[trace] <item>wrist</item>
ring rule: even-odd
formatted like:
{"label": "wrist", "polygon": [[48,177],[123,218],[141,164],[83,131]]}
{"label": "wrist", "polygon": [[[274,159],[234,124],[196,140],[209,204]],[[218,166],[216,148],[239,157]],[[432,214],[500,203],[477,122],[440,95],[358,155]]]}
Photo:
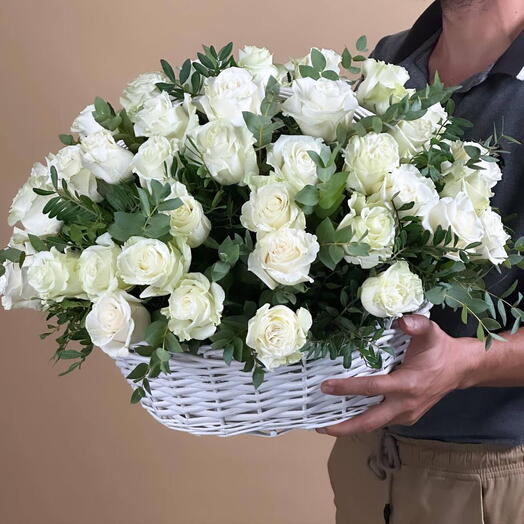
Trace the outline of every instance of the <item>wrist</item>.
{"label": "wrist", "polygon": [[477,385],[482,382],[483,370],[485,366],[486,356],[486,351],[483,342],[475,338],[469,337],[465,337],[455,339],[455,346],[461,363],[457,389],[466,389]]}

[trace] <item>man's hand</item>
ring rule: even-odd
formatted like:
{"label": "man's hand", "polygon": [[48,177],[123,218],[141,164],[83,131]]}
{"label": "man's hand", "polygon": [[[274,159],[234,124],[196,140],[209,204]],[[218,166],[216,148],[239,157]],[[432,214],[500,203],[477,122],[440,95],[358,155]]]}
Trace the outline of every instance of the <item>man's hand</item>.
{"label": "man's hand", "polygon": [[470,338],[454,338],[449,336],[434,322],[421,315],[408,315],[398,321],[398,327],[412,338],[403,363],[398,369],[388,375],[342,379],[334,379],[323,382],[322,391],[327,394],[338,395],[363,395],[367,396],[384,395],[385,401],[353,419],[316,431],[334,436],[340,436],[373,431],[381,427],[392,424],[411,425],[421,418],[435,403],[452,390],[469,387],[469,373],[474,367],[479,354],[480,341]]}

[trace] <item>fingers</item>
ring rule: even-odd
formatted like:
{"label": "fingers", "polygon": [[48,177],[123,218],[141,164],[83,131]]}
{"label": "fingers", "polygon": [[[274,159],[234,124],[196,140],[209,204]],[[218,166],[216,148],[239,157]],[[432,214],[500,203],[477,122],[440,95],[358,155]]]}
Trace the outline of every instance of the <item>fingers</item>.
{"label": "fingers", "polygon": [[364,377],[359,377],[343,379],[331,379],[323,382],[321,386],[322,392],[332,395],[361,395],[366,396],[385,395],[394,392],[399,392],[402,388],[402,382],[397,379],[394,373],[390,375],[384,375]]}
{"label": "fingers", "polygon": [[413,337],[423,337],[430,336],[434,333],[435,323],[423,315],[414,314],[412,315],[406,315],[399,319],[397,322],[398,327],[405,333]]}
{"label": "fingers", "polygon": [[411,342],[409,348],[412,352],[415,350],[425,350],[441,344],[448,336],[436,323],[421,315],[407,315],[398,320],[398,327],[407,334],[411,336]]}
{"label": "fingers", "polygon": [[369,433],[389,424],[393,418],[394,414],[391,405],[386,402],[377,406],[371,408],[364,413],[344,422],[335,425],[317,429],[317,432],[335,437],[353,435],[363,433]]}

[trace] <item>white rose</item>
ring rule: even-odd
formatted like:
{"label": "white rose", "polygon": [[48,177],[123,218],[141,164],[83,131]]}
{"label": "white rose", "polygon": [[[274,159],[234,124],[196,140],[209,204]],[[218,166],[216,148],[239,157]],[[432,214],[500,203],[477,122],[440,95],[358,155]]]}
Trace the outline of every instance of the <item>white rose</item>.
{"label": "white rose", "polygon": [[273,63],[273,57],[270,51],[266,48],[261,48],[254,46],[245,46],[244,48],[239,50],[239,54],[238,65],[243,68],[248,70],[252,75],[255,82],[264,86],[266,85],[270,76],[273,76],[276,80],[280,76],[278,68]]}
{"label": "white rose", "polygon": [[359,106],[350,84],[342,80],[335,81],[323,78],[316,80],[308,77],[295,80],[291,86],[292,94],[282,105],[284,115],[293,117],[298,124],[303,134],[322,138],[328,142],[336,140],[336,129],[339,124],[349,127],[353,120],[354,111]]}
{"label": "white rose", "polygon": [[339,223],[338,230],[348,227],[352,228],[354,242],[362,239],[361,242],[368,244],[370,248],[368,256],[352,256],[347,247],[345,248],[346,254],[344,258],[348,263],[359,265],[365,269],[371,268],[386,260],[392,256],[395,237],[395,219],[391,211],[385,206],[378,204],[365,205],[357,210],[351,208],[352,202],[350,199],[350,213]]}
{"label": "white rose", "polygon": [[503,263],[508,257],[505,247],[510,237],[504,228],[500,215],[490,208],[483,211],[479,216],[483,229],[482,244],[475,251],[484,259],[488,260],[493,264],[498,265]]}
{"label": "white rose", "polygon": [[110,184],[117,184],[131,176],[131,163],[133,159],[133,153],[118,145],[110,132],[105,130],[81,138],[82,163],[84,167],[92,172],[94,176],[103,180]]}
{"label": "white rose", "polygon": [[402,121],[391,130],[391,134],[396,140],[399,145],[400,153],[402,158],[410,158],[429,146],[432,139],[439,130],[443,122],[447,120],[448,116],[441,104],[437,103],[430,107],[425,114],[425,115],[418,119],[409,121]]}
{"label": "white rose", "polygon": [[161,310],[168,319],[168,328],[183,342],[191,339],[204,340],[213,335],[216,330],[216,326],[220,323],[225,295],[224,291],[220,285],[209,281],[202,273],[188,273],[180,282],[169,298],[169,306]]}
{"label": "white rose", "polygon": [[105,129],[94,119],[93,113],[95,110],[94,104],[92,104],[85,107],[75,119],[71,126],[71,132],[77,133],[83,136],[86,136]]}
{"label": "white rose", "polygon": [[493,195],[492,189],[502,177],[501,169],[497,163],[484,160],[480,160],[476,163],[480,169],[473,169],[465,165],[469,162],[470,158],[466,151],[465,147],[469,146],[478,148],[482,155],[487,155],[489,151],[480,144],[473,142],[464,142],[457,141],[450,143],[451,152],[455,158],[453,163],[446,162],[442,164],[445,184],[441,194],[446,197],[454,197],[460,192],[465,192],[472,201],[477,212],[480,213],[489,207],[490,199]]}
{"label": "white rose", "polygon": [[481,159],[475,164],[479,166],[479,169],[471,169],[465,165],[471,160],[464,147],[468,146],[475,147],[480,150],[481,156],[487,156],[489,152],[485,147],[478,143],[474,142],[467,142],[455,141],[449,143],[454,160],[453,164],[448,162],[443,164],[443,173],[447,178],[456,180],[469,177],[474,174],[482,178],[491,190],[502,178],[502,172],[498,163]]}
{"label": "white rose", "polygon": [[347,180],[347,188],[369,195],[377,192],[383,184],[385,177],[400,165],[400,158],[398,144],[389,134],[369,133],[362,137],[355,135],[351,137],[344,151],[345,167],[349,174]]}
{"label": "white rose", "polygon": [[406,261],[399,261],[375,277],[368,277],[361,287],[361,301],[363,306],[371,315],[381,318],[402,316],[403,313],[414,312],[420,308],[424,300],[424,292],[421,279],[415,274],[410,271],[409,266]]}
{"label": "white rose", "polygon": [[61,149],[55,154],[51,154],[46,158],[49,169],[55,167],[59,180],[65,180],[69,188],[78,194],[86,196],[95,202],[100,202],[102,198],[97,191],[97,181],[95,176],[90,170],[83,167],[83,158],[80,145],[74,145],[72,146],[67,146]]}
{"label": "white rose", "polygon": [[314,282],[309,275],[310,267],[315,260],[319,250],[319,246],[316,236],[301,230],[286,228],[276,231],[267,233],[258,238],[254,249],[248,258],[248,269],[260,278],[270,289],[274,289],[279,285],[286,285],[290,286],[305,282]]}
{"label": "white rose", "polygon": [[124,286],[119,280],[117,276],[117,258],[121,251],[120,247],[114,244],[109,234],[107,233],[97,239],[97,244],[87,248],[80,254],[79,267],[80,277],[83,289],[89,298],[97,297],[107,292],[112,291]]}
{"label": "white rose", "polygon": [[304,212],[295,204],[286,185],[281,183],[264,185],[250,193],[250,200],[242,206],[240,221],[245,228],[251,231],[259,233],[265,233],[284,228],[305,229],[306,224]]}
{"label": "white rose", "polygon": [[145,142],[141,144],[131,164],[132,170],[138,175],[143,186],[148,186],[150,181],[154,179],[164,183],[168,178],[174,156],[178,151],[178,147],[176,143],[162,136],[152,136]]}
{"label": "white rose", "polygon": [[79,276],[79,260],[78,256],[71,253],[61,253],[53,247],[50,251],[41,251],[33,255],[27,273],[27,282],[36,292],[39,298],[43,300],[51,300],[60,301],[67,297],[83,297],[81,282]]}
{"label": "white rose", "polygon": [[140,75],[130,82],[123,92],[120,98],[120,104],[126,111],[133,122],[134,120],[134,115],[141,109],[147,100],[159,94],[160,90],[156,87],[156,83],[162,83],[169,82],[167,76],[159,72],[153,72],[151,73],[145,73]]}
{"label": "white rose", "polygon": [[35,188],[47,190],[53,190],[47,169],[42,164],[38,163],[33,166],[31,175],[25,183],[19,190],[14,198],[9,211],[8,218],[9,225],[14,226],[18,221],[22,224],[28,233],[38,236],[44,236],[56,234],[61,230],[62,222],[45,214],[44,215],[43,210],[48,201],[57,195],[42,196],[37,194],[32,190]]}
{"label": "white rose", "polygon": [[182,205],[176,209],[166,212],[170,218],[170,232],[173,237],[182,237],[186,239],[187,243],[190,248],[195,248],[201,245],[207,238],[211,229],[211,222],[205,215],[201,204],[192,195],[181,195],[177,197],[182,201]]}
{"label": "white rose", "polygon": [[95,301],[85,321],[85,327],[93,343],[112,358],[125,357],[129,354],[129,349],[132,345],[143,341],[146,329],[150,322],[150,314],[138,299],[122,291],[114,291],[103,294]]}
{"label": "white rose", "polygon": [[0,294],[2,297],[2,305],[5,310],[24,308],[22,309],[33,309],[37,310],[41,308],[41,301],[37,298],[38,294],[34,288],[28,283],[28,268],[31,264],[32,256],[27,256],[22,267],[17,263],[9,261],[4,262],[5,273],[0,278]]}
{"label": "white rose", "polygon": [[222,185],[229,185],[234,184],[245,185],[250,178],[258,174],[258,167],[256,155],[253,145],[256,141],[250,131],[245,127],[238,127],[225,120],[221,119],[212,121],[198,128],[192,137],[195,145],[198,150],[198,155],[189,144],[187,148],[187,155],[197,163],[204,163],[212,178]]}
{"label": "white rose", "polygon": [[253,79],[251,74],[248,70],[237,67],[232,67],[224,70],[215,77],[209,77],[206,81],[204,88],[204,96],[199,100],[202,107],[209,120],[224,119],[237,126],[244,126],[245,124],[242,112],[247,111],[256,114],[260,114],[260,105],[264,95],[263,85],[258,85]]}
{"label": "white rose", "polygon": [[155,135],[177,140],[182,141],[190,131],[198,125],[198,117],[196,113],[196,108],[191,101],[191,97],[187,92],[184,96],[184,100],[173,103],[170,97],[166,92],[162,92],[154,97],[147,100],[144,104],[143,108],[136,113],[134,128],[136,135],[150,137]]}
{"label": "white rose", "polygon": [[478,214],[489,207],[490,199],[493,195],[488,181],[480,175],[480,171],[474,171],[459,178],[454,178],[449,176],[445,178],[446,182],[441,192],[441,196],[454,198],[460,193],[466,193]]}
{"label": "white rose", "polygon": [[[424,214],[422,224],[425,228],[434,233],[440,225],[445,231],[451,228],[452,233],[458,237],[458,242],[456,246],[459,249],[464,249],[467,245],[481,241],[483,237],[483,229],[482,224],[476,213],[473,205],[467,194],[461,192],[455,197],[448,197],[440,199],[435,205],[428,207]],[[456,260],[461,260],[456,252],[450,252],[446,256],[451,259]]]}
{"label": "white rose", "polygon": [[308,333],[312,325],[312,316],[306,308],[299,308],[296,313],[286,306],[280,304],[271,308],[268,303],[259,308],[254,317],[249,320],[246,344],[256,352],[258,358],[268,370],[272,370],[280,366],[292,364],[300,361],[303,355],[299,350],[305,345]]}
{"label": "white rose", "polygon": [[191,251],[185,242],[170,242],[169,245],[159,240],[134,236],[125,242],[117,259],[118,275],[126,284],[148,286],[141,294],[141,298],[166,295],[172,292],[177,283],[188,270],[191,260]]}
{"label": "white rose", "polygon": [[378,114],[384,114],[392,103],[397,103],[410,93],[404,86],[409,79],[409,74],[405,68],[372,59],[367,59],[362,64],[362,72],[364,79],[360,84],[357,90],[357,98],[361,105]]}
{"label": "white rose", "polygon": [[267,163],[273,167],[277,179],[286,183],[290,189],[292,194],[295,194],[307,185],[314,185],[318,182],[316,165],[307,152],[312,151],[320,155],[322,152],[329,151],[329,148],[323,143],[322,139],[308,136],[296,135],[281,135],[276,141],[268,147],[267,158]]}
{"label": "white rose", "polygon": [[432,180],[423,176],[415,166],[408,164],[402,164],[402,165],[386,175],[383,183],[378,193],[374,194],[370,199],[371,202],[393,202],[397,210],[404,205],[413,202],[414,206],[410,210],[399,211],[399,216],[420,216],[428,205],[436,204],[439,199],[439,195]]}

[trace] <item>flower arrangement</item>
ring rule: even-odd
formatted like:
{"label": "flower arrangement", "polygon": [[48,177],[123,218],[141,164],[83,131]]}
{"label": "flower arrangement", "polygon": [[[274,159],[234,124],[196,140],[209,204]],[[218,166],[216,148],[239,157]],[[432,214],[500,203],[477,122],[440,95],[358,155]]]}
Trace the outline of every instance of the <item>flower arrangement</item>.
{"label": "flower arrangement", "polygon": [[99,97],[74,120],[70,134],[59,135],[64,147],[33,167],[31,175],[15,197],[9,213],[9,224],[15,227],[8,247],[0,252],[3,308],[36,308],[44,310],[58,344],[54,359],[70,361],[65,374],[81,366],[95,346],[114,358],[125,358],[131,352],[147,358],[128,374],[137,385],[131,400],[136,403],[150,393],[151,381],[170,370],[170,359],[174,353],[197,353],[205,343],[223,351],[224,365],[240,361],[258,388],[267,372],[310,358],[341,358],[348,368],[356,350],[371,368],[380,368],[386,346],[376,345],[394,318],[420,309],[427,302],[460,310],[463,321],[476,320],[478,337],[489,345],[510,317],[516,331],[524,315],[518,303],[506,300],[515,288],[513,284],[501,298],[485,290],[483,278],[489,271],[521,263],[524,240],[513,241],[489,199],[502,174],[497,162],[502,136],[495,136],[480,144],[460,140],[469,123],[453,116],[452,91],[437,80],[420,92],[404,87],[410,76],[405,69],[364,57],[366,38],[357,41],[357,54],[314,48],[304,58],[276,65],[269,50],[246,45],[235,59],[230,43],[218,51],[212,46],[175,69],[163,59],[161,72],[141,74],[122,91],[119,110]]}

